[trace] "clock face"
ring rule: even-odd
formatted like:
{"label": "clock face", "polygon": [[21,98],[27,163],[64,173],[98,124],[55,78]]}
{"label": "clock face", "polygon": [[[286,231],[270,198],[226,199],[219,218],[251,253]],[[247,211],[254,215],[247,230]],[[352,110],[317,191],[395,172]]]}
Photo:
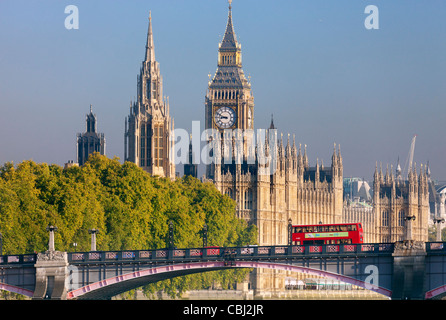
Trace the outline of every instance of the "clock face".
{"label": "clock face", "polygon": [[215,113],[215,117],[214,115],[215,122],[219,128],[225,129],[229,128],[233,126],[236,120],[236,116],[235,112],[232,108],[228,107],[220,107]]}

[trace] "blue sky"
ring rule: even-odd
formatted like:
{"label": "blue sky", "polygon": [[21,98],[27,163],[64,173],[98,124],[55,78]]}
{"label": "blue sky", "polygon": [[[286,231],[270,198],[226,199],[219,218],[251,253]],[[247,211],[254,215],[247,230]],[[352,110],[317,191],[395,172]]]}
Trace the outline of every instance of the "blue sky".
{"label": "blue sky", "polygon": [[[306,144],[311,166],[321,159],[330,166],[334,143],[340,144],[344,162],[344,175],[372,179],[376,162],[395,166],[398,156],[404,167],[413,135],[417,134],[414,160],[418,163],[429,161],[433,179],[446,180],[446,144],[444,130],[446,115],[446,26],[444,22],[446,2],[441,0],[370,0],[366,1],[290,0],[269,1],[257,0],[233,0],[233,19],[235,31],[242,46],[244,73],[250,75],[255,102],[254,124],[257,129],[269,126],[272,112],[279,132],[295,134],[297,143]],[[151,9],[156,55],[164,81],[164,94],[169,96],[171,115],[175,120],[175,127],[190,130],[192,120],[204,121],[204,101],[209,75],[216,71],[218,45],[224,33],[227,20],[228,3],[224,0],[88,1],[6,1],[0,1],[0,163],[11,161],[18,163],[26,159],[62,165],[76,156],[76,133],[85,131],[85,117],[91,103],[98,118],[98,130],[106,134],[107,156],[124,158],[124,122],[130,102],[136,96],[136,77],[144,57],[149,11]],[[368,4],[379,8],[379,30],[368,30],[363,26],[367,15],[363,11]],[[76,5],[79,10],[79,30],[67,30],[64,25],[67,5]]]}

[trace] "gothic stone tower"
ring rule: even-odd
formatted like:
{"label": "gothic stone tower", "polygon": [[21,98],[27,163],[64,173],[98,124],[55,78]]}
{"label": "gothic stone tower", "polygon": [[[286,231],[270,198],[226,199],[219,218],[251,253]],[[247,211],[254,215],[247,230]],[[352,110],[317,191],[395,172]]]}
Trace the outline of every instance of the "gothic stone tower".
{"label": "gothic stone tower", "polygon": [[[214,161],[207,166],[206,175],[222,193],[226,194],[236,201],[238,216],[259,227],[259,245],[287,244],[287,231],[288,218],[294,223],[340,223],[342,219],[343,197],[343,167],[340,149],[336,153],[336,146],[333,153],[331,166],[327,168],[318,161],[315,167],[310,167],[305,149],[303,156],[300,147],[296,149],[295,140],[291,142],[289,136],[285,146],[282,138],[277,138],[277,131],[273,123],[265,132],[264,139],[257,139],[255,147],[251,136],[242,134],[254,128],[254,100],[250,84],[245,78],[241,63],[241,46],[237,41],[232,22],[232,9],[230,4],[226,30],[218,51],[218,69],[210,82],[205,100],[205,109],[206,129],[215,129],[220,136],[220,148],[216,151]],[[260,158],[259,153],[272,160],[266,164]],[[255,160],[251,159],[251,150],[255,150]],[[231,156],[228,162],[227,153]],[[227,132],[234,135],[228,137]],[[234,133],[239,133],[238,139]],[[269,165],[268,171],[264,168]],[[241,150],[238,154],[236,148]]]}
{"label": "gothic stone tower", "polygon": [[88,159],[88,156],[96,151],[102,155],[105,155],[105,148],[106,146],[105,141],[105,137],[103,133],[97,133],[97,119],[96,115],[92,111],[92,107],[90,104],[90,113],[86,115],[86,133],[78,133],[77,138],[77,160],[79,165],[83,165]]}
{"label": "gothic stone tower", "polygon": [[[343,199],[343,165],[340,150],[334,150],[330,167],[325,167],[317,161],[316,167],[310,167],[306,152],[302,155],[301,148],[297,149],[294,139],[291,143],[289,135],[285,146],[282,135],[278,138],[277,131],[273,124],[265,131],[262,139],[254,138],[247,133],[254,129],[254,100],[250,84],[244,76],[241,61],[241,46],[237,41],[232,22],[232,9],[230,1],[226,30],[218,52],[218,66],[215,74],[209,85],[205,100],[205,129],[214,129],[217,134],[208,140],[221,147],[213,149],[213,162],[207,165],[206,172],[207,179],[211,180],[220,192],[229,196],[236,201],[236,212],[237,216],[258,227],[258,245],[287,244],[287,228],[289,218],[293,224],[328,223],[342,223]],[[255,270],[251,276],[251,282],[257,293],[261,295],[273,291],[281,291],[284,287],[285,273],[275,273],[265,270]]]}
{"label": "gothic stone tower", "polygon": [[[207,94],[205,98],[205,129],[216,129],[223,139],[224,131],[253,129],[253,118],[254,100],[251,89],[251,85],[246,78],[242,69],[242,63],[241,46],[237,41],[232,22],[232,10],[230,4],[227,24],[225,33],[222,41],[219,46],[217,70],[213,78],[209,83]],[[220,171],[229,171],[235,174],[235,169],[241,169],[241,162],[237,168],[231,163],[221,166],[216,161],[207,166],[206,171],[207,178],[219,181]],[[247,140],[245,139],[243,143],[243,153],[240,160],[246,164]],[[228,148],[224,149],[225,144],[223,141],[221,152],[233,152]],[[248,167],[244,164],[243,169],[248,171]]]}
{"label": "gothic stone tower", "polygon": [[131,103],[130,108],[130,113],[125,122],[125,161],[129,161],[133,162],[151,174],[163,177],[175,178],[175,168],[173,146],[173,141],[170,141],[170,135],[174,128],[173,120],[170,116],[168,99],[163,98],[163,84],[159,64],[155,59],[155,54],[152,28],[151,15],[150,14],[147,39],[145,59],[142,64],[137,81],[137,101]]}
{"label": "gothic stone tower", "polygon": [[373,195],[376,235],[377,239],[373,239],[373,242],[393,242],[405,240],[428,241],[429,198],[428,185],[428,179],[425,171],[422,166],[418,177],[415,166],[409,170],[408,180],[403,180],[397,169],[397,176],[387,170],[385,175],[376,166],[374,177],[374,197]]}

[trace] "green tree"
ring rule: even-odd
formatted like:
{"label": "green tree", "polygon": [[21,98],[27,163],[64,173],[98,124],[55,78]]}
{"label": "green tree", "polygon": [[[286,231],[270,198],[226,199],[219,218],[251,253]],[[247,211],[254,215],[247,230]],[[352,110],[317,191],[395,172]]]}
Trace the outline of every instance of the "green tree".
{"label": "green tree", "polygon": [[[0,231],[3,235],[4,254],[15,254],[46,251],[47,247],[48,234],[45,228],[50,224],[59,227],[55,237],[55,249],[63,251],[88,251],[90,247],[89,229],[96,228],[100,230],[97,236],[97,250],[129,250],[165,248],[167,244],[168,223],[172,221],[175,227],[175,247],[202,247],[201,230],[206,223],[208,230],[208,246],[239,246],[255,243],[257,231],[255,226],[248,226],[246,222],[235,217],[235,202],[227,196],[223,195],[210,183],[203,183],[191,176],[173,180],[152,176],[134,164],[127,162],[121,165],[118,158],[111,159],[94,153],[83,166],[64,169],[56,165],[37,164],[32,161],[24,161],[15,167],[13,163],[6,163],[0,169]],[[151,296],[161,289],[174,297],[179,297],[185,290],[211,287],[216,280],[224,287],[229,287],[246,276],[248,270],[229,270],[176,278],[143,287],[145,292]]]}

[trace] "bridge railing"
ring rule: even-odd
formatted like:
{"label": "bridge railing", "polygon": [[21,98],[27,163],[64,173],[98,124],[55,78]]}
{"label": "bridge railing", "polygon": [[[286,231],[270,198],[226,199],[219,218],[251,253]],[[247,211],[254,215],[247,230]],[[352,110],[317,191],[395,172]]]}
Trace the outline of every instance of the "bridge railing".
{"label": "bridge railing", "polygon": [[347,244],[325,245],[279,246],[256,246],[234,247],[219,247],[172,249],[140,250],[112,251],[78,252],[68,253],[68,262],[73,263],[126,261],[130,262],[134,260],[141,261],[151,261],[156,262],[170,260],[212,260],[231,259],[251,259],[274,258],[326,255],[349,255],[388,254],[394,251],[394,245],[390,243],[377,243],[375,244]]}
{"label": "bridge railing", "polygon": [[11,264],[23,264],[32,263],[32,264],[36,263],[37,255],[38,254],[23,254],[21,255],[4,255],[0,256],[0,265]]}
{"label": "bridge railing", "polygon": [[440,242],[427,242],[426,245],[426,252],[430,254],[444,254],[446,250],[446,243]]}

